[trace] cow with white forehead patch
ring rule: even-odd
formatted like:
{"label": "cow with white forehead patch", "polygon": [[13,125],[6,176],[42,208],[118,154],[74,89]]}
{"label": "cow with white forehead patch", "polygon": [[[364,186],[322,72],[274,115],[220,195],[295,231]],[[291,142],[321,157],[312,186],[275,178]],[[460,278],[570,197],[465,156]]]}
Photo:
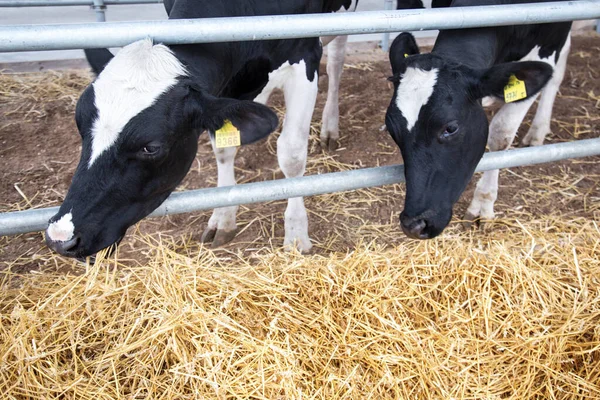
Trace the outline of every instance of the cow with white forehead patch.
{"label": "cow with white forehead patch", "polygon": [[[50,247],[66,257],[86,257],[119,242],[128,228],[149,214],[163,202],[186,175],[196,154],[199,135],[208,130],[217,160],[219,186],[235,185],[233,160],[239,145],[249,144],[266,137],[277,128],[278,119],[275,113],[264,105],[275,88],[283,89],[286,105],[286,115],[278,142],[278,161],[286,177],[296,177],[304,174],[310,124],[317,94],[318,70],[322,49],[318,38],[167,46],[144,40],[125,46],[113,59],[108,51],[95,53],[99,57],[89,58],[99,76],[82,94],[76,107],[76,123],[82,139],[81,159],[64,202],[46,230],[46,241]],[[331,12],[351,5],[351,0],[230,1],[226,2],[172,0],[164,2],[169,18],[174,19]],[[285,217],[285,245],[307,251],[311,248],[306,211],[302,198],[289,199]],[[236,206],[214,210],[203,236],[204,241],[219,245],[232,239],[236,232]]]}
{"label": "cow with white forehead patch", "polygon": [[[328,87],[327,98],[322,115],[322,122],[320,136],[320,143],[322,147],[331,150],[337,149],[339,142],[339,88],[345,57],[345,51],[347,43],[347,36],[331,36],[322,38],[324,46],[327,43],[327,65]],[[417,9],[424,8],[423,0],[397,0],[397,10]],[[451,0],[432,0],[431,4],[432,8],[447,7],[451,4]]]}
{"label": "cow with white forehead patch", "polygon": [[[421,54],[412,35],[404,33],[397,37],[391,46],[390,57],[393,72],[394,94],[386,115],[386,127],[400,148],[404,160],[406,181],[405,207],[400,216],[401,228],[410,237],[420,239],[432,238],[440,234],[450,221],[453,207],[471,178],[487,144],[491,151],[504,150],[510,146],[526,113],[541,91],[541,99],[531,127],[523,142],[532,145],[540,145],[549,131],[553,103],[564,74],[570,42],[571,22],[524,26],[513,26],[441,31],[430,54]],[[483,173],[466,216],[469,220],[494,218],[493,205],[497,196],[498,174],[497,170]],[[488,96],[506,101],[489,126],[481,101]],[[463,6],[526,3],[518,0],[491,1],[471,0],[454,0],[451,6]]]}

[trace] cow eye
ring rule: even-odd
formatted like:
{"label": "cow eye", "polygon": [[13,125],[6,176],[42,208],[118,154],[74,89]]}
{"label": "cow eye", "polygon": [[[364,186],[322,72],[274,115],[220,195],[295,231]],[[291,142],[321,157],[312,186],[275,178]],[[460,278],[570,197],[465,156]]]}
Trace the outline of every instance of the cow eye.
{"label": "cow eye", "polygon": [[156,142],[150,142],[141,148],[138,153],[137,157],[143,159],[154,159],[162,153],[162,146],[160,143]]}
{"label": "cow eye", "polygon": [[157,154],[160,150],[160,146],[155,144],[149,144],[144,147],[143,146],[142,152],[147,155],[152,155]]}
{"label": "cow eye", "polygon": [[454,136],[459,132],[459,126],[457,121],[452,121],[445,126],[444,131],[440,134],[440,138],[443,142],[444,141],[448,140]]}

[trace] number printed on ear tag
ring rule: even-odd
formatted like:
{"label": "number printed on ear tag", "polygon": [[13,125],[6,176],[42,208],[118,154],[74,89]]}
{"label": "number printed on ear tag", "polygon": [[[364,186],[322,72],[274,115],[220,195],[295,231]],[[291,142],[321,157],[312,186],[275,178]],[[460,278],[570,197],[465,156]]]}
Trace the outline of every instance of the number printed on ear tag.
{"label": "number printed on ear tag", "polygon": [[237,146],[241,146],[241,139],[240,132],[229,120],[225,120],[223,126],[215,132],[215,140],[217,148],[224,148]]}
{"label": "number printed on ear tag", "polygon": [[518,79],[515,75],[511,75],[508,84],[504,88],[504,97],[505,103],[509,103],[523,99],[527,97],[525,82]]}

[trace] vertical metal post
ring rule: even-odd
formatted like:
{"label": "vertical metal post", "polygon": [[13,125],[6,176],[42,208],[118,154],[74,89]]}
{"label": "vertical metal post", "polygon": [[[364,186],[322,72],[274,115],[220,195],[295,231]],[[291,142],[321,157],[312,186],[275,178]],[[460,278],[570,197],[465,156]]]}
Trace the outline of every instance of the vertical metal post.
{"label": "vertical metal post", "polygon": [[596,20],[596,32],[599,33],[600,33],[600,19]]}
{"label": "vertical metal post", "polygon": [[105,14],[106,6],[104,3],[104,0],[93,0],[93,5],[90,7],[95,11],[96,15],[96,22],[105,22],[106,20]]}
{"label": "vertical metal post", "polygon": [[[388,52],[389,44],[390,34],[391,33],[387,32],[382,35],[381,47],[384,52]],[[387,10],[392,10],[394,1],[392,0],[385,0],[384,3],[384,9]]]}

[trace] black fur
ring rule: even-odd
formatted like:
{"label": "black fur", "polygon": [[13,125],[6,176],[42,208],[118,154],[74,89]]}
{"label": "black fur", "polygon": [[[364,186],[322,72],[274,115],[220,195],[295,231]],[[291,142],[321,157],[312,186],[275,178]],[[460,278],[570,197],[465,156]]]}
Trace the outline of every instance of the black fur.
{"label": "black fur", "polygon": [[104,68],[113,57],[113,54],[107,49],[85,49],[84,51],[86,58],[92,69],[95,74],[99,75]]}
{"label": "black fur", "polygon": [[407,32],[403,32],[395,38],[391,45],[389,55],[390,63],[392,67],[392,71],[398,80],[397,75],[409,56],[415,55],[420,53],[417,43],[413,35]]}
{"label": "black fur", "polygon": [[[422,0],[397,0],[397,10],[406,9],[419,9],[424,7]],[[432,8],[445,7],[450,6],[452,0],[432,0]]]}
{"label": "black fur", "polygon": [[[77,126],[82,137],[82,153],[80,162],[64,202],[52,222],[71,212],[77,240],[76,246],[68,249],[55,248],[66,256],[79,257],[88,256],[120,240],[128,228],[150,213],[164,201],[186,175],[196,154],[198,137],[205,129],[214,132],[228,119],[240,132],[242,144],[252,143],[269,135],[278,125],[277,115],[266,106],[250,101],[258,95],[268,82],[268,74],[286,62],[294,64],[302,60],[306,63],[306,77],[313,82],[316,78],[322,51],[318,38],[180,45],[170,47],[177,58],[187,68],[188,76],[180,79],[151,105],[130,120],[119,134],[117,142],[106,150],[88,168],[92,144],[92,125],[97,116],[94,87],[88,87],[79,100],[76,113]],[[170,19],[249,16],[330,12],[342,7],[351,8],[351,0],[291,0],[287,1],[230,0],[224,1],[202,0],[166,0],[164,4]],[[94,71],[99,74],[112,56],[106,49],[85,51]]]}
{"label": "black fur", "polygon": [[[546,58],[555,52],[557,60],[571,28],[571,22],[523,26],[513,26],[441,31],[430,54],[419,54],[411,34],[399,35],[391,46],[390,54],[395,92],[386,115],[386,124],[391,135],[400,148],[405,163],[406,185],[405,208],[401,215],[401,223],[404,230],[413,237],[431,238],[441,233],[450,221],[453,206],[463,192],[484,152],[488,135],[488,122],[480,102],[484,96],[503,97],[503,90],[512,74],[526,83],[527,98],[539,92],[552,76],[553,68],[542,62],[515,62],[527,55],[535,46],[540,46],[540,57]],[[416,125],[409,131],[404,117],[396,105],[396,92],[408,67],[429,71],[434,68],[438,70],[437,81],[432,95],[421,109]],[[453,0],[451,7],[499,4],[514,4],[539,1],[509,0]],[[445,134],[448,129],[456,132],[451,135]]]}

